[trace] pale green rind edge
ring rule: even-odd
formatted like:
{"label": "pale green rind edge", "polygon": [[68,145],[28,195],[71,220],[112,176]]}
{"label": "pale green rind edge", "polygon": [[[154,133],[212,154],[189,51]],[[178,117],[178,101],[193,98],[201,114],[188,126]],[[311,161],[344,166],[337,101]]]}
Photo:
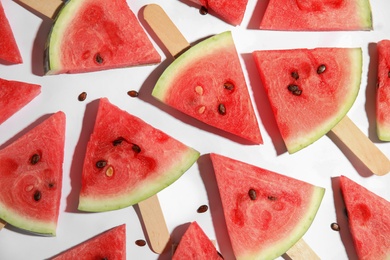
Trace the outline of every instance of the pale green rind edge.
{"label": "pale green rind edge", "polygon": [[372,30],[373,28],[372,11],[371,7],[370,2],[369,0],[361,0],[357,1],[358,8],[358,12],[360,15],[360,19],[362,27],[366,30]]}
{"label": "pale green rind edge", "polygon": [[47,75],[51,75],[58,74],[62,69],[61,61],[60,57],[61,49],[61,44],[64,33],[67,28],[72,21],[74,16],[78,13],[77,11],[79,7],[86,3],[85,1],[75,0],[67,0],[62,6],[57,14],[55,18],[51,29],[48,36],[45,48],[44,57],[44,73]]}
{"label": "pale green rind edge", "polygon": [[231,32],[230,31],[226,31],[219,34],[210,37],[200,42],[192,47],[182,54],[171,63],[165,70],[161,75],[156,84],[152,92],[152,96],[163,102],[169,92],[170,88],[175,86],[171,83],[175,81],[176,77],[181,70],[192,63],[202,59],[215,52],[224,48],[228,46],[234,45]]}
{"label": "pale green rind edge", "polygon": [[377,124],[377,135],[379,140],[384,141],[390,141],[390,127],[382,125],[378,123]]}
{"label": "pale green rind edge", "polygon": [[56,230],[57,224],[55,223],[46,222],[24,217],[16,212],[9,209],[4,205],[0,202],[0,219],[4,220],[6,223],[21,229],[34,233],[42,235],[51,236],[56,236]]}
{"label": "pale green rind edge", "polygon": [[350,48],[351,66],[350,72],[353,77],[350,84],[352,87],[349,95],[348,96],[349,98],[344,101],[343,107],[335,117],[331,120],[325,122],[321,125],[314,131],[312,131],[313,134],[307,137],[296,139],[295,142],[290,142],[286,144],[288,152],[291,154],[296,152],[308,146],[316,141],[326,134],[338,123],[343,119],[351,108],[355,101],[359,92],[361,83],[362,69],[363,61],[361,48]]}
{"label": "pale green rind edge", "polygon": [[325,188],[314,186],[310,206],[305,217],[301,219],[300,223],[297,224],[296,228],[292,231],[290,236],[281,241],[278,242],[278,244],[267,250],[263,250],[258,252],[248,252],[248,254],[237,256],[237,260],[270,260],[275,259],[285,253],[301,239],[310,227],[312,224],[320,206],[325,192]]}
{"label": "pale green rind edge", "polygon": [[196,162],[200,155],[200,153],[192,148],[189,148],[183,155],[181,159],[166,172],[158,178],[148,182],[146,181],[133,190],[129,193],[118,197],[113,197],[105,199],[97,199],[85,197],[80,197],[78,209],[82,211],[93,212],[99,212],[115,210],[134,205],[156,194],[170,185],[178,179]]}

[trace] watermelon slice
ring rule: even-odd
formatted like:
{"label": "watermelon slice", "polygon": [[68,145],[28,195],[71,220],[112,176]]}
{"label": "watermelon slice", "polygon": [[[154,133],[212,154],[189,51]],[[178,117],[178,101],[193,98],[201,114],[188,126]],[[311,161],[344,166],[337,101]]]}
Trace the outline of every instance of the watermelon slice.
{"label": "watermelon slice", "polygon": [[52,260],[64,260],[75,259],[108,260],[112,259],[119,260],[126,260],[126,225],[122,223],[122,225],[112,228],[106,231],[67,250],[52,258]]}
{"label": "watermelon slice", "polygon": [[232,25],[238,25],[242,22],[245,12],[248,0],[237,0],[233,1],[229,0],[190,0],[190,1],[207,9],[211,13]]}
{"label": "watermelon slice", "polygon": [[390,204],[388,201],[372,192],[345,176],[340,176],[340,186],[347,211],[350,231],[353,239],[355,249],[360,260],[361,259],[373,260],[382,259],[390,259]]}
{"label": "watermelon slice", "polygon": [[242,162],[217,154],[211,154],[211,156],[226,222],[227,229],[231,242],[233,251],[237,259],[274,259],[283,254],[299,240],[308,230],[314,219],[323,197],[325,189],[308,183]]}
{"label": "watermelon slice", "polygon": [[77,73],[95,71],[116,68],[150,64],[154,64],[160,62],[161,58],[151,42],[134,14],[129,7],[126,0],[107,1],[105,0],[68,0],[60,10],[56,18],[48,38],[45,54],[45,70],[46,74]]}
{"label": "watermelon slice", "polygon": [[18,47],[12,30],[8,20],[7,18],[3,7],[1,1],[0,2],[0,59],[9,62],[13,64],[17,64],[22,63],[22,58]]}
{"label": "watermelon slice", "polygon": [[377,87],[376,108],[376,112],[377,134],[379,139],[383,141],[390,141],[390,40],[383,40],[378,42],[377,46],[378,56],[378,72]]}
{"label": "watermelon slice", "polygon": [[41,86],[36,84],[32,84],[18,81],[13,81],[7,80],[0,78],[0,124],[1,124],[22,108],[37,96],[41,93]]}
{"label": "watermelon slice", "polygon": [[65,114],[60,111],[51,116],[47,119],[11,144],[0,150],[0,218],[12,225],[22,229],[41,234],[50,235],[55,235],[59,213],[62,185],[62,166],[64,154],[65,126]]}
{"label": "watermelon slice", "polygon": [[179,244],[174,253],[172,260],[178,260],[199,259],[216,260],[223,259],[219,254],[214,245],[201,228],[195,220],[190,225],[186,231],[181,239]]}
{"label": "watermelon slice", "polygon": [[314,49],[270,50],[254,51],[253,55],[264,87],[267,93],[280,132],[289,153],[293,153],[313,143],[332,129],[347,113],[356,99],[360,87],[362,70],[362,52],[360,48],[318,48]]}
{"label": "watermelon slice", "polygon": [[266,9],[260,25],[260,29],[269,30],[304,31],[333,31],[368,30],[372,30],[372,17],[371,8],[369,0],[351,0],[347,1],[341,0],[307,0],[303,1],[289,0],[270,0]]}
{"label": "watermelon slice", "polygon": [[133,205],[157,193],[174,182],[195,163],[200,153],[187,146],[148,124],[140,119],[126,112],[111,104],[106,98],[101,98],[94,129],[87,146],[86,157],[84,163],[82,177],[82,187],[80,193],[79,209],[85,211],[105,211],[118,209]]}
{"label": "watermelon slice", "polygon": [[188,50],[172,62],[170,66],[165,70],[157,82],[153,90],[152,95],[164,103],[177,109],[205,123],[248,140],[257,144],[263,143],[258,124],[251,102],[237,52],[232,37],[231,32],[225,32],[209,38],[199,43]]}

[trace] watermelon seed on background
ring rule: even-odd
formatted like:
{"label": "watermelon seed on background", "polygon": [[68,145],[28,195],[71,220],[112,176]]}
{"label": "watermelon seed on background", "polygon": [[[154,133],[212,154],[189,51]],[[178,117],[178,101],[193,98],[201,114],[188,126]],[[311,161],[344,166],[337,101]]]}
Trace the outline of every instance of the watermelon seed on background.
{"label": "watermelon seed on background", "polygon": [[[183,50],[188,48],[190,44],[187,41],[170,19],[165,12],[159,5],[155,4],[148,4],[144,9],[144,17],[147,22],[156,34],[171,53],[172,56],[174,57]],[[285,254],[291,253],[291,256],[296,255],[304,255],[314,257],[313,259],[318,259],[318,257],[312,249],[301,239],[301,241],[295,245],[291,245],[290,250]]]}

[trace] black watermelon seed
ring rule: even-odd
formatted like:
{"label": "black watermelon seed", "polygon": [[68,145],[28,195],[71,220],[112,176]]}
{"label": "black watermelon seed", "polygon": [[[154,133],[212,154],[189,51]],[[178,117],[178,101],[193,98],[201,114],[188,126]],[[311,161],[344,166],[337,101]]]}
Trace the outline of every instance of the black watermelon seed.
{"label": "black watermelon seed", "polygon": [[36,190],[33,196],[33,197],[35,201],[39,201],[41,198],[41,192],[38,190]]}
{"label": "black watermelon seed", "polygon": [[131,90],[126,93],[131,97],[138,97],[139,95],[139,93],[138,92],[134,90]]}
{"label": "black watermelon seed", "polygon": [[388,78],[390,78],[390,70],[388,73]]}
{"label": "black watermelon seed", "polygon": [[35,154],[31,157],[30,162],[33,166],[34,165],[37,164],[40,160],[40,156],[39,154]]}
{"label": "black watermelon seed", "polygon": [[146,241],[142,239],[139,239],[135,241],[135,244],[142,247],[146,245]]}
{"label": "black watermelon seed", "polygon": [[220,105],[219,103],[218,110],[219,114],[224,115],[226,114],[226,109],[225,105],[221,103]]}
{"label": "black watermelon seed", "polygon": [[101,53],[97,53],[95,56],[95,60],[98,64],[102,64],[104,60],[103,59],[101,55],[99,54]]}
{"label": "black watermelon seed", "polygon": [[225,82],[227,83],[224,83],[224,88],[228,90],[234,90],[234,87],[233,83],[229,82]]}
{"label": "black watermelon seed", "polygon": [[289,87],[287,87],[289,91],[293,94],[298,96],[302,94],[302,90],[297,86],[299,85],[291,84],[289,85],[287,86]]}
{"label": "black watermelon seed", "polygon": [[112,142],[114,146],[117,146],[121,144],[124,140],[124,138],[120,137],[118,138]]}
{"label": "black watermelon seed", "polygon": [[317,73],[319,74],[323,74],[321,73],[325,72],[326,68],[327,67],[323,64],[321,64],[317,69]]}
{"label": "black watermelon seed", "polygon": [[141,148],[136,144],[133,144],[132,146],[132,150],[136,153],[140,153],[141,152]]}
{"label": "black watermelon seed", "polygon": [[201,205],[197,210],[198,213],[203,213],[207,211],[208,210],[208,206],[206,205]]}
{"label": "black watermelon seed", "polygon": [[83,92],[79,94],[78,99],[80,101],[84,101],[86,99],[87,95],[87,93],[85,92]]}
{"label": "black watermelon seed", "polygon": [[340,231],[340,227],[338,223],[332,223],[331,225],[331,229],[335,231]]}
{"label": "black watermelon seed", "polygon": [[251,200],[256,200],[257,196],[256,191],[254,189],[250,189],[248,192],[248,194]]}
{"label": "black watermelon seed", "polygon": [[299,78],[299,75],[297,71],[293,71],[291,74],[292,77],[296,80],[300,79]]}
{"label": "black watermelon seed", "polygon": [[199,12],[201,15],[205,15],[208,14],[208,9],[204,6],[202,6],[199,11]]}
{"label": "black watermelon seed", "polygon": [[104,168],[106,166],[107,162],[107,161],[104,160],[100,160],[96,162],[96,167],[99,168]]}
{"label": "black watermelon seed", "polygon": [[272,201],[278,200],[277,199],[277,197],[271,195],[270,194],[267,198]]}

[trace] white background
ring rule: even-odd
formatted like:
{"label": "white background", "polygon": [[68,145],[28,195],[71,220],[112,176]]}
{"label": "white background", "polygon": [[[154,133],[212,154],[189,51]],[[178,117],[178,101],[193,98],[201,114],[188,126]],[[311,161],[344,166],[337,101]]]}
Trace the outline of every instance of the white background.
{"label": "white background", "polygon": [[[43,237],[29,234],[7,225],[0,233],[0,259],[46,259],[97,234],[122,223],[127,223],[127,259],[169,259],[169,254],[158,256],[148,248],[135,245],[136,240],[145,238],[135,206],[115,211],[89,214],[78,212],[77,208],[83,152],[93,126],[96,109],[96,99],[107,96],[111,102],[200,151],[202,155],[197,163],[176,182],[158,194],[168,227],[176,243],[184,231],[187,223],[197,221],[211,239],[217,240],[217,246],[226,259],[233,259],[224,225],[220,220],[221,208],[216,199],[216,188],[212,169],[207,154],[212,152],[224,155],[327,188],[321,207],[311,227],[303,238],[322,259],[355,259],[356,255],[353,250],[341,204],[337,177],[343,174],[390,201],[390,174],[381,177],[372,175],[359,161],[330,135],[326,135],[310,146],[292,155],[288,154],[276,126],[251,55],[254,50],[271,49],[329,47],[362,47],[364,61],[361,88],[356,101],[347,115],[386,155],[390,156],[390,144],[378,141],[375,131],[376,42],[390,36],[389,1],[371,0],[374,30],[369,32],[274,32],[257,30],[264,7],[264,1],[250,0],[242,24],[234,27],[209,14],[204,16],[200,14],[197,7],[177,0],[149,0],[128,1],[130,7],[140,20],[143,28],[150,30],[142,19],[142,7],[149,3],[157,3],[161,5],[189,42],[195,42],[205,37],[228,30],[232,31],[252,99],[254,103],[264,141],[264,145],[247,145],[228,138],[219,132],[160,104],[150,94],[156,80],[172,59],[157,39],[150,36],[162,58],[162,63],[154,66],[147,66],[71,75],[43,76],[43,50],[52,21],[38,16],[11,0],[1,0],[19,46],[24,63],[19,65],[0,65],[0,78],[23,81],[42,85],[42,93],[24,108],[0,126],[0,148],[4,147],[31,128],[40,118],[60,110],[66,113],[67,119],[62,201],[56,237]],[[201,204],[209,204],[210,210],[202,214],[195,212]],[[140,92],[140,98],[131,98],[125,93],[133,89]],[[341,232],[333,231],[330,227],[331,222],[340,222]],[[77,96],[84,91],[88,93],[87,99],[83,102],[78,101]]]}

